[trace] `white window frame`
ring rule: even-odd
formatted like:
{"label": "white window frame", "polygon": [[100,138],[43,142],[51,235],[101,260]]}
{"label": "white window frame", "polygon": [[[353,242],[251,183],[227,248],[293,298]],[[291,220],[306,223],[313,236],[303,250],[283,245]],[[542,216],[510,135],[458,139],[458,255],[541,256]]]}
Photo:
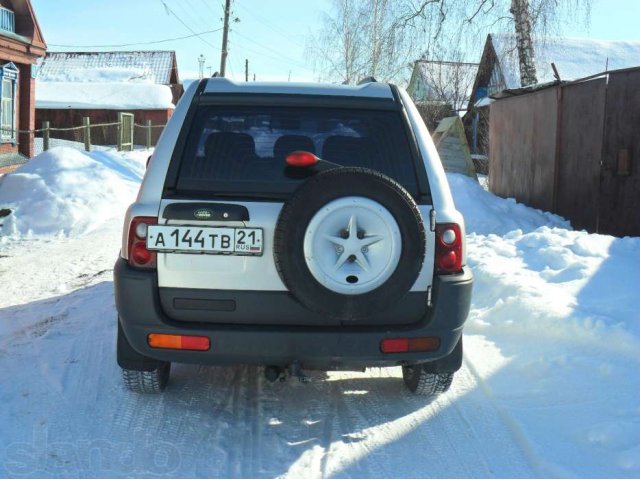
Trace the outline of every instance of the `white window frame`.
{"label": "white window frame", "polygon": [[[17,127],[16,116],[17,110],[17,94],[19,70],[14,63],[11,62],[4,65],[0,68],[0,139],[1,143],[16,143],[17,137]],[[12,87],[11,110],[11,125],[6,125],[2,123],[4,115],[5,101],[3,93],[5,82],[11,82]]]}

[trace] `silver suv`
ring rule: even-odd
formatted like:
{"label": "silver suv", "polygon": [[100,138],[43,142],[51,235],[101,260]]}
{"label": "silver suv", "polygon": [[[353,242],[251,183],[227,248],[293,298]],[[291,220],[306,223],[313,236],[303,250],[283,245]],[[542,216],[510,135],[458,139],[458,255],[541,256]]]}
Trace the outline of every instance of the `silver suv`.
{"label": "silver suv", "polygon": [[304,378],[302,369],[361,370],[373,366],[402,366],[405,384],[412,392],[431,395],[447,391],[462,360],[462,330],[470,305],[472,274],[465,265],[464,221],[454,205],[439,157],[419,113],[406,92],[396,86],[369,81],[356,86],[280,83],[235,83],[221,77],[195,82],[182,97],[151,159],[137,199],[126,212],[121,253],[115,267],[115,295],[118,314],[118,359],[127,387],[138,392],[160,392],[168,382],[171,362],[206,364],[255,364],[265,366],[266,377],[274,381],[287,373]]}

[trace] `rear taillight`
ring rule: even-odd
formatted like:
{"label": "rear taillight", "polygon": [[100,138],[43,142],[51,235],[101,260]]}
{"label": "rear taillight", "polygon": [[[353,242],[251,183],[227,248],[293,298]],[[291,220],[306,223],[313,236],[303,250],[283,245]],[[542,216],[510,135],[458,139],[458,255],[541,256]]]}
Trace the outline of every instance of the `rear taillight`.
{"label": "rear taillight", "polygon": [[148,335],[148,345],[154,348],[185,350],[190,350],[205,351],[210,349],[210,338],[203,336],[195,336],[177,335],[152,333]]}
{"label": "rear taillight", "polygon": [[436,272],[439,274],[446,274],[459,273],[462,269],[462,248],[463,242],[461,230],[458,224],[449,223],[447,224],[436,224],[436,245],[435,260]]}
{"label": "rear taillight", "polygon": [[382,340],[380,344],[380,348],[381,352],[386,354],[395,353],[420,352],[429,352],[438,350],[440,346],[440,339],[437,337],[419,337],[415,338],[390,338]]}
{"label": "rear taillight", "polygon": [[147,226],[157,224],[157,217],[135,217],[131,220],[128,237],[128,259],[129,265],[138,268],[142,268],[151,269],[156,268],[156,252],[150,251],[146,248]]}

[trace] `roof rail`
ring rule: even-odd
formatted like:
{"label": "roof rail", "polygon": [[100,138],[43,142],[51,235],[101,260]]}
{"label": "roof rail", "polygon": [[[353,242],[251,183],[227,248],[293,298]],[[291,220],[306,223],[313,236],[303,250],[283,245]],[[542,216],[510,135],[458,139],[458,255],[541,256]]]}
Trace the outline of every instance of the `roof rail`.
{"label": "roof rail", "polygon": [[377,83],[377,81],[373,76],[369,76],[360,80],[357,84],[358,85],[362,85],[368,83]]}

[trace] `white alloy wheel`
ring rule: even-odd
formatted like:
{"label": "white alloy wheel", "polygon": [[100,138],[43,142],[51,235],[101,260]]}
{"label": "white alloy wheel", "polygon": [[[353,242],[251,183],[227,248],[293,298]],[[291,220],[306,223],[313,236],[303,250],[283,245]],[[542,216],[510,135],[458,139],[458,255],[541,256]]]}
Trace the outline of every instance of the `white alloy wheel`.
{"label": "white alloy wheel", "polygon": [[316,280],[326,288],[339,294],[354,295],[367,293],[379,287],[389,279],[396,269],[400,260],[402,240],[398,224],[388,210],[378,202],[364,197],[350,196],[340,198],[325,205],[314,215],[307,227],[304,238],[304,254],[307,266]]}

